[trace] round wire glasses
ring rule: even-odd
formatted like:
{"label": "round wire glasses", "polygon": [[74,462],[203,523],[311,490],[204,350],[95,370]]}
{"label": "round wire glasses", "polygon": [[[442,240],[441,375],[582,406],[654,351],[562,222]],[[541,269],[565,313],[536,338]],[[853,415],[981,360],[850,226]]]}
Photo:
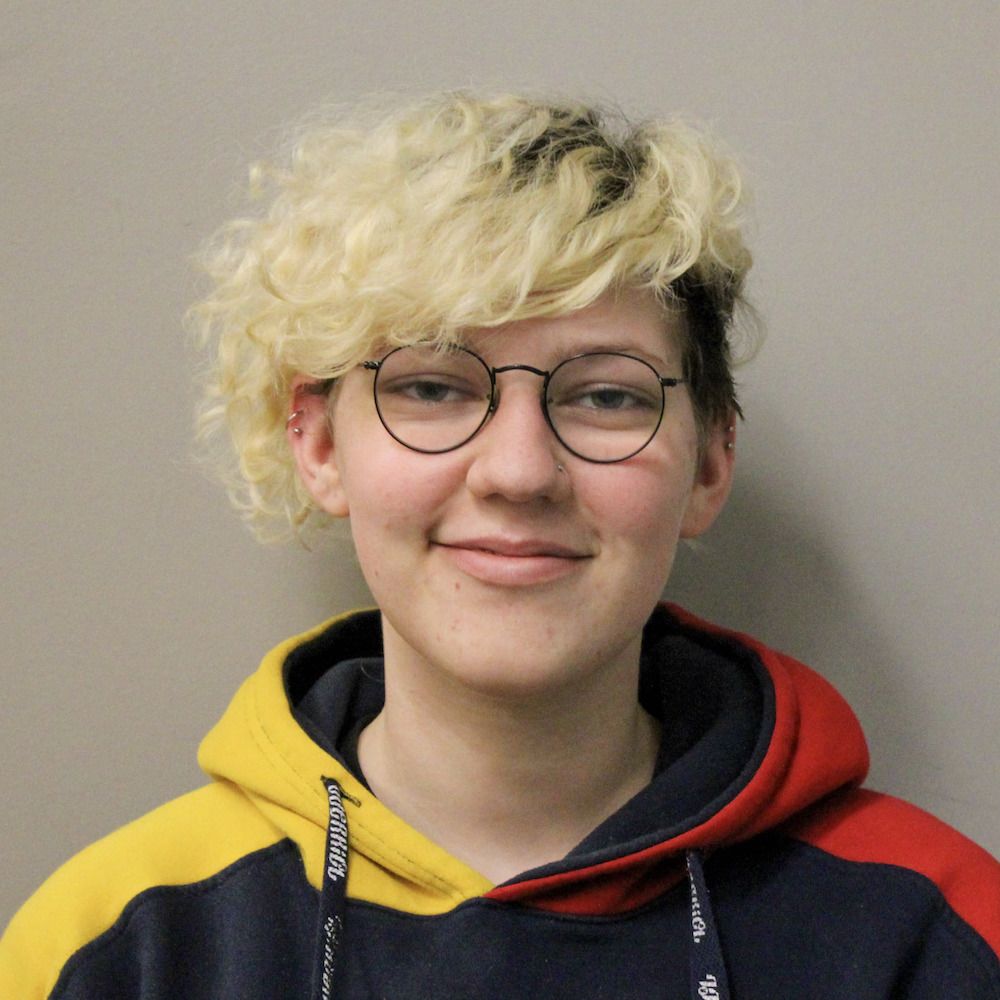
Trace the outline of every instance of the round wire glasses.
{"label": "round wire glasses", "polygon": [[619,352],[593,352],[570,357],[548,371],[521,364],[492,367],[471,350],[458,346],[415,345],[396,348],[380,360],[363,362],[361,366],[374,372],[373,391],[378,416],[389,435],[413,451],[434,454],[452,451],[467,443],[482,429],[500,404],[497,376],[510,371],[526,371],[543,378],[540,403],[546,421],[560,443],[575,456],[593,463],[623,462],[643,449],[654,437],[663,419],[666,388],[684,383],[686,379],[661,376],[652,365],[639,358]]}

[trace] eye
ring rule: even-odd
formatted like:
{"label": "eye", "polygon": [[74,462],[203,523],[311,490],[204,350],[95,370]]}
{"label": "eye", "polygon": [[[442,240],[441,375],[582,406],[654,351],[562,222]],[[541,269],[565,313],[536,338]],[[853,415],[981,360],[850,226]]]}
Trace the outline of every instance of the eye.
{"label": "eye", "polygon": [[561,407],[577,407],[598,411],[645,410],[659,408],[659,398],[654,399],[651,394],[640,387],[612,384],[601,385],[577,385],[570,387],[564,387],[558,398],[550,398],[548,404]]}
{"label": "eye", "polygon": [[597,425],[610,428],[639,426],[657,421],[662,411],[663,394],[658,375],[651,365],[630,355],[607,352],[597,352],[573,357],[556,367],[550,380],[547,405],[551,413],[560,413],[558,419]]}
{"label": "eye", "polygon": [[381,380],[379,387],[380,393],[397,399],[401,402],[424,403],[432,405],[443,403],[462,403],[481,398],[482,393],[479,387],[468,381],[435,372],[423,372],[418,375],[402,375],[395,378]]}
{"label": "eye", "polygon": [[454,373],[424,369],[420,371],[402,372],[379,380],[376,394],[383,416],[417,420],[464,418],[467,412],[484,410],[489,401],[489,386],[484,387],[477,381]]}
{"label": "eye", "polygon": [[421,401],[434,403],[444,401],[449,398],[449,394],[453,392],[453,388],[439,382],[427,381],[415,382],[407,387],[405,391]]}
{"label": "eye", "polygon": [[447,382],[442,379],[431,376],[418,379],[401,380],[399,384],[389,387],[386,391],[398,393],[416,401],[432,404],[457,401],[463,398],[467,398],[471,393],[468,387],[457,385],[452,382]]}

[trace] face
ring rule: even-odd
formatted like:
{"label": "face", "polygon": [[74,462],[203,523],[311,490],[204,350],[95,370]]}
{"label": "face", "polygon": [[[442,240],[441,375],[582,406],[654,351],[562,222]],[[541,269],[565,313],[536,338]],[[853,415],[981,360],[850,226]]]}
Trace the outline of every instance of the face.
{"label": "face", "polygon": [[[383,615],[387,663],[398,657],[449,682],[498,695],[529,696],[637,667],[641,630],[666,584],[679,538],[696,536],[707,529],[726,500],[733,460],[721,427],[709,432],[701,450],[690,397],[683,386],[668,389],[663,422],[647,448],[620,464],[593,464],[570,454],[552,434],[539,405],[540,378],[526,371],[499,374],[500,406],[479,434],[456,451],[440,454],[415,453],[394,440],[379,422],[372,396],[372,373],[359,368],[347,374],[338,385],[328,425],[323,400],[303,394],[302,434],[290,436],[302,479],[318,503],[333,516],[349,517],[360,565]],[[622,351],[647,360],[663,375],[682,375],[677,330],[650,293],[626,292],[569,315],[516,321],[498,330],[470,331],[465,343],[491,365],[526,364],[548,371],[566,357],[594,350]]]}

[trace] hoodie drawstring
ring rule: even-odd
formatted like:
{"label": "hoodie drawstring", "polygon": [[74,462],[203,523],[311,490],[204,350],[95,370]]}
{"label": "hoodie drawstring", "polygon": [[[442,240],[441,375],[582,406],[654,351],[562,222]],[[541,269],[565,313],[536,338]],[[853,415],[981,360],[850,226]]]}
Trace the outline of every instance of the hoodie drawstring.
{"label": "hoodie drawstring", "polygon": [[[347,821],[341,788],[334,779],[323,778],[328,797],[329,817],[323,878],[318,920],[314,987],[312,996],[317,1000],[332,1000],[339,948],[342,942],[346,891],[348,845]],[[690,890],[690,909],[692,940],[690,955],[690,995],[693,1000],[731,1000],[723,956],[700,854],[693,850],[686,853]]]}
{"label": "hoodie drawstring", "polygon": [[325,860],[317,930],[317,952],[313,993],[314,1000],[331,1000],[337,960],[343,934],[346,887],[348,843],[347,821],[339,784],[333,779],[323,778],[328,797],[329,813]]}
{"label": "hoodie drawstring", "polygon": [[693,943],[690,952],[690,993],[692,1000],[729,1000],[730,994],[723,956],[700,854],[693,850],[686,853],[691,898],[690,911]]}

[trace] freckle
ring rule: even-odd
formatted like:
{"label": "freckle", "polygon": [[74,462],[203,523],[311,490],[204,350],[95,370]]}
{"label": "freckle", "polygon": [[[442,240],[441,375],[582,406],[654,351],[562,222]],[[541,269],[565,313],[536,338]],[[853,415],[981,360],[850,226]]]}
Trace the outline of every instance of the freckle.
{"label": "freckle", "polygon": [[454,582],[454,589],[456,592],[460,591],[461,587],[461,585],[459,581]]}

